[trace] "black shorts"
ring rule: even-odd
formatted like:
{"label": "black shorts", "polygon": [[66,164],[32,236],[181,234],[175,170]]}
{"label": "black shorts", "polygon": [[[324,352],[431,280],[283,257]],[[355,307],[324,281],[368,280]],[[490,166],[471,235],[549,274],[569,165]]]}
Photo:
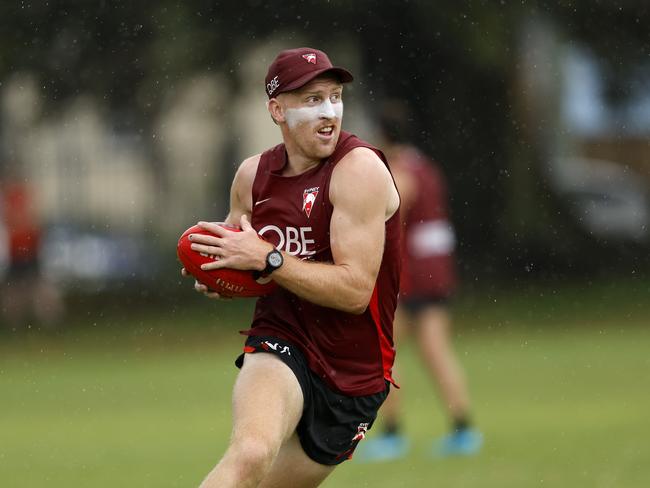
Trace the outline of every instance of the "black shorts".
{"label": "black shorts", "polygon": [[40,267],[38,259],[30,259],[28,260],[21,260],[15,261],[9,264],[6,274],[6,281],[11,284],[25,280],[33,280],[38,278],[40,274]]}
{"label": "black shorts", "polygon": [[[282,360],[294,372],[302,390],[304,401],[303,413],[296,430],[303,450],[312,460],[324,465],[337,465],[350,458],[358,444],[364,437],[375,421],[378,409],[387,397],[389,389],[388,381],[384,391],[366,396],[349,396],[338,393],[329,388],[321,379],[308,368],[306,360],[300,350],[291,343],[272,337],[251,336],[246,340],[245,353],[266,352],[274,354]],[[236,367],[241,368],[245,354],[241,354],[235,361]]]}
{"label": "black shorts", "polygon": [[430,306],[448,307],[452,298],[448,296],[426,296],[420,295],[418,296],[400,296],[399,303],[410,315],[414,317],[420,314],[425,309]]}

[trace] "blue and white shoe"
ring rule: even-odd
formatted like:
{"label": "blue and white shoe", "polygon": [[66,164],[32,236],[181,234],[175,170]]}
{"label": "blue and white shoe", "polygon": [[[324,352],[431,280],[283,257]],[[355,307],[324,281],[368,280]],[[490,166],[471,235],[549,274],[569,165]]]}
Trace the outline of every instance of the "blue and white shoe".
{"label": "blue and white shoe", "polygon": [[353,457],[356,461],[364,463],[381,462],[390,461],[402,458],[406,455],[409,449],[409,441],[403,436],[395,434],[385,434],[372,438],[366,439],[360,443],[356,450]]}
{"label": "blue and white shoe", "polygon": [[460,456],[469,456],[478,453],[483,445],[483,437],[481,433],[473,429],[464,429],[462,430],[453,432],[436,441],[433,447],[433,455],[437,457]]}

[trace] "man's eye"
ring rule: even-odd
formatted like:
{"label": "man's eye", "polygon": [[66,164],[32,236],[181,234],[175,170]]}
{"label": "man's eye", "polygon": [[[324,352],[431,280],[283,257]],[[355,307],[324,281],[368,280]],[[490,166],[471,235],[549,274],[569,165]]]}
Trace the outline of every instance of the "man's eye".
{"label": "man's eye", "polygon": [[315,96],[312,96],[308,97],[307,101],[311,103],[315,103],[319,101],[319,98]]}
{"label": "man's eye", "polygon": [[330,99],[331,99],[332,102],[337,102],[341,100],[341,94],[336,93],[338,94],[333,94]]}

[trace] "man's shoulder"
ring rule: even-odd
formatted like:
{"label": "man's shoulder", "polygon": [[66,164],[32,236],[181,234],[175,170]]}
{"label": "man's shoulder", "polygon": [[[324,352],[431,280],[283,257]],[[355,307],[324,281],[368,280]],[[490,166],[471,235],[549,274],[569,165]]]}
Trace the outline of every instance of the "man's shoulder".
{"label": "man's shoulder", "polygon": [[256,169],[259,164],[262,154],[263,153],[258,153],[243,160],[241,164],[240,165],[240,170],[244,170],[245,171],[253,169]]}
{"label": "man's shoulder", "polygon": [[340,195],[366,199],[371,195],[378,199],[381,194],[388,196],[388,188],[394,188],[393,181],[387,166],[374,149],[367,147],[360,146],[352,149],[337,163],[332,173],[332,183],[330,187],[330,199],[333,203]]}
{"label": "man's shoulder", "polygon": [[363,163],[368,163],[375,164],[379,163],[384,164],[382,160],[381,151],[377,148],[354,134],[345,131],[341,131],[340,140],[336,150],[341,152],[340,158],[336,158],[339,164],[343,162],[349,163],[351,161]]}
{"label": "man's shoulder", "polygon": [[379,171],[383,173],[386,169],[386,166],[375,150],[369,147],[363,146],[358,146],[353,148],[342,157],[336,165],[335,172],[346,172],[351,171],[355,172],[360,171],[367,171],[374,172]]}
{"label": "man's shoulder", "polygon": [[261,153],[249,157],[243,160],[240,165],[237,171],[236,175],[236,179],[243,184],[251,183],[255,178],[261,157]]}

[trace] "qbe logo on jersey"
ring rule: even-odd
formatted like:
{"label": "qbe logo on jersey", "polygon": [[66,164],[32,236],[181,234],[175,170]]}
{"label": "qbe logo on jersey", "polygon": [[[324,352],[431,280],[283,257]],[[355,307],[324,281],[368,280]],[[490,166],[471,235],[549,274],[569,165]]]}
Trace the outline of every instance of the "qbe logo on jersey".
{"label": "qbe logo on jersey", "polygon": [[305,189],[303,193],[303,204],[302,209],[306,214],[309,219],[314,204],[319,191],[319,187],[312,187],[314,188]]}
{"label": "qbe logo on jersey", "polygon": [[277,249],[284,250],[291,255],[305,257],[314,255],[316,252],[313,248],[315,241],[309,237],[313,227],[297,227],[287,226],[283,229],[275,225],[267,225],[258,231],[259,236],[264,236],[267,240],[275,245]]}

